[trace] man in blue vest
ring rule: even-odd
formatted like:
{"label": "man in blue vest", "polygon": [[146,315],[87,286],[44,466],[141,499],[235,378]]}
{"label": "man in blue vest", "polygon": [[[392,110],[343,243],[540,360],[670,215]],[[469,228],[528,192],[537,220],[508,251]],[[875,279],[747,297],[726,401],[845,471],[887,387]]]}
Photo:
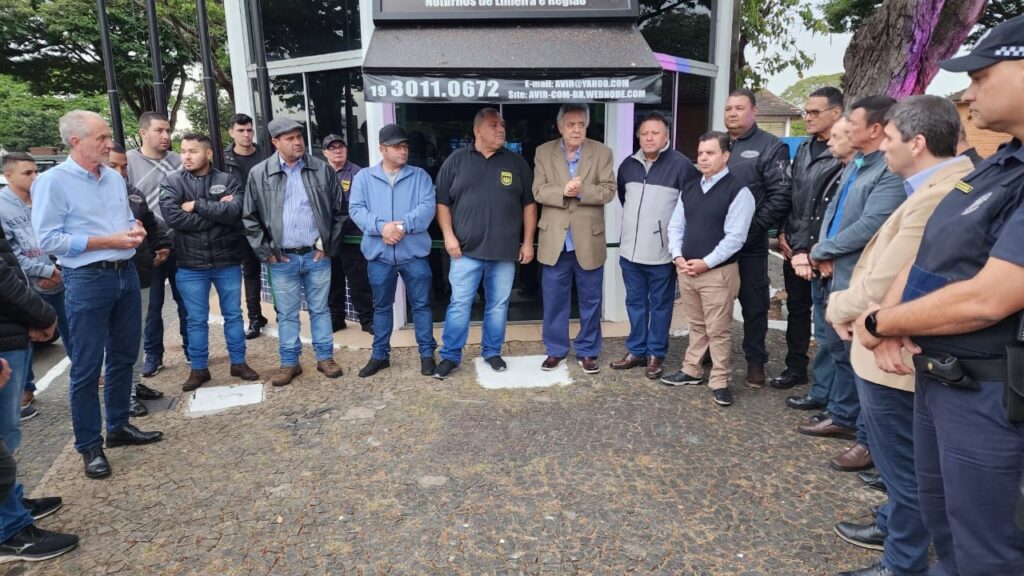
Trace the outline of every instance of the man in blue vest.
{"label": "man in blue vest", "polygon": [[740,288],[740,280],[737,253],[744,245],[756,206],[752,193],[741,181],[730,174],[727,166],[730,156],[730,139],[726,133],[710,132],[699,137],[697,165],[704,178],[688,183],[682,191],[668,227],[669,245],[680,280],[680,292],[685,313],[690,325],[689,345],[680,371],[662,378],[662,382],[670,386],[702,383],[702,358],[709,349],[713,365],[709,381],[715,403],[724,407],[734,403],[729,387],[731,346],[731,328],[734,302]]}
{"label": "man in blue vest", "polygon": [[955,185],[929,219],[916,260],[902,271],[880,304],[870,306],[856,323],[857,338],[874,353],[879,368],[898,374],[912,373],[901,357],[904,348],[915,355],[914,459],[921,515],[934,543],[942,573],[962,575],[1020,575],[1024,566],[1024,532],[1013,520],[1024,468],[1024,346],[1020,341],[1024,291],[1024,113],[1019,97],[1024,90],[1024,17],[1015,17],[994,28],[968,55],[939,63],[947,71],[969,73],[972,82],[963,96],[976,127],[1011,134],[1012,140]]}

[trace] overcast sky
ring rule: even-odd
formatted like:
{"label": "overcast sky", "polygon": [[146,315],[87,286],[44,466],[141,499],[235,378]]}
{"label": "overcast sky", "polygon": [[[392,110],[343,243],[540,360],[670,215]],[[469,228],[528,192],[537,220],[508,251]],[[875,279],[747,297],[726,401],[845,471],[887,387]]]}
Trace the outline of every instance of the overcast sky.
{"label": "overcast sky", "polygon": [[[836,34],[824,36],[816,36],[804,31],[796,34],[799,43],[805,51],[815,56],[815,64],[805,73],[803,77],[839,73],[843,72],[843,58],[852,34]],[[929,86],[928,93],[942,96],[965,89],[970,82],[966,74],[953,74],[941,70]],[[777,75],[768,82],[768,90],[779,95],[800,78],[791,69]]]}

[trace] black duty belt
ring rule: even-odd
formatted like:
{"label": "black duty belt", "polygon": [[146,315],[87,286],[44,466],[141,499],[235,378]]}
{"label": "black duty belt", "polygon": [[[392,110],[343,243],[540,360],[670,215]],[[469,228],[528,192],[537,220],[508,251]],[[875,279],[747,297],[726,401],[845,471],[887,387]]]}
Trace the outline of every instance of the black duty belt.
{"label": "black duty belt", "polygon": [[1005,381],[1007,372],[1006,358],[998,358],[1000,359],[980,360],[967,360],[961,359],[960,363],[963,368],[965,374],[978,381]]}
{"label": "black duty belt", "polygon": [[286,248],[282,249],[282,252],[288,254],[304,255],[314,251],[316,247],[309,246],[304,247],[294,248]]}
{"label": "black duty belt", "polygon": [[131,258],[126,260],[110,261],[100,261],[84,265],[79,267],[80,268],[105,269],[114,270],[120,270],[128,268],[132,262]]}

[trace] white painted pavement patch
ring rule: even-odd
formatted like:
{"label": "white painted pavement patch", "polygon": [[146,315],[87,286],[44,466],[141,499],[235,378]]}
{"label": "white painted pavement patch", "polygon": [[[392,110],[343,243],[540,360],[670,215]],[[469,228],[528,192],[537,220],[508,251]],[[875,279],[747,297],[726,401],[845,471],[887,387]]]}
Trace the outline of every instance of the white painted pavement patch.
{"label": "white painted pavement patch", "polygon": [[244,384],[232,386],[202,387],[196,390],[192,395],[189,406],[189,414],[196,415],[206,415],[225,410],[230,408],[260,403],[264,398],[264,384]]}
{"label": "white painted pavement patch", "polygon": [[572,383],[567,365],[568,359],[562,362],[557,369],[549,371],[542,370],[541,365],[547,356],[541,355],[505,357],[508,367],[504,372],[496,372],[481,358],[476,358],[474,363],[478,382],[484,389],[517,389],[547,387],[558,385],[567,385]]}

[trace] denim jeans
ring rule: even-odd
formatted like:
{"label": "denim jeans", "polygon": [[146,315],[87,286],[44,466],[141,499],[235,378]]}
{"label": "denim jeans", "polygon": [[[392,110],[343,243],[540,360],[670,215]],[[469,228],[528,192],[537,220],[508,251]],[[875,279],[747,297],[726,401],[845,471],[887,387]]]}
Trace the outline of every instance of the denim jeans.
{"label": "denim jeans", "polygon": [[224,334],[231,365],[245,362],[246,347],[244,334],[245,330],[241,307],[242,274],[240,264],[218,268],[204,269],[177,268],[176,276],[178,288],[187,311],[189,356],[192,370],[207,370],[209,353],[209,335],[208,328],[210,291],[211,285],[216,288],[221,311],[224,321]]}
{"label": "denim jeans", "polygon": [[[65,306],[65,294],[63,289],[60,292],[51,294],[39,294],[41,298],[53,307],[57,316],[57,333],[59,334],[67,357],[71,358],[71,348],[70,335]],[[30,361],[27,381],[24,387],[26,391],[36,391],[35,381],[36,379],[32,364]]]}
{"label": "denim jeans", "polygon": [[278,315],[279,351],[281,366],[298,366],[301,352],[300,323],[301,298],[303,293],[310,318],[313,346],[317,361],[331,359],[333,355],[333,329],[328,304],[331,276],[331,261],[328,257],[314,262],[314,251],[301,255],[290,253],[286,254],[288,261],[268,265],[271,286]]}
{"label": "denim jeans", "polygon": [[446,313],[440,358],[460,364],[462,357],[462,350],[468,338],[471,310],[479,285],[483,282],[485,294],[485,303],[481,352],[483,359],[500,355],[504,343],[508,305],[516,269],[516,262],[477,259],[465,255],[451,260],[449,277],[452,293]]}
{"label": "denim jeans", "polygon": [[626,307],[630,325],[630,333],[626,341],[627,350],[635,356],[654,356],[662,359],[666,356],[677,280],[676,270],[674,264],[652,265],[636,264],[620,257],[620,265],[626,292]]}
{"label": "denim jeans", "polygon": [[918,500],[918,489],[914,465],[914,444],[913,431],[914,393],[884,386],[855,377],[861,405],[861,414],[869,437],[880,439],[871,446],[871,455],[888,489],[889,504],[885,521],[886,538],[884,543],[883,562],[893,573],[902,576],[914,576],[927,574],[929,549],[931,538],[922,520]]}
{"label": "denim jeans", "polygon": [[826,343],[826,335],[829,328],[825,314],[825,305],[827,301],[827,291],[822,280],[816,278],[811,280],[813,335],[818,347],[812,365],[812,382],[809,394],[816,402],[822,405],[827,405],[830,392],[835,375],[835,365],[828,351]]}
{"label": "denim jeans", "polygon": [[367,272],[373,296],[373,325],[374,333],[372,357],[376,359],[388,359],[390,354],[390,339],[393,329],[393,311],[398,276],[402,278],[411,307],[416,338],[420,357],[432,357],[436,348],[436,342],[433,336],[433,323],[429,295],[432,279],[432,273],[426,257],[415,259],[395,265],[377,260],[367,262]]}
{"label": "denim jeans", "polygon": [[[861,432],[858,423],[860,408],[855,380],[855,375],[850,360],[850,343],[843,341],[835,330],[830,326],[826,326],[825,345],[830,355],[835,368],[835,372],[828,400],[827,409],[835,424],[850,429],[858,430],[858,442],[867,445],[866,439],[866,434]],[[826,290],[822,295],[826,303],[832,290]]]}
{"label": "denim jeans", "polygon": [[132,367],[137,358],[142,323],[138,274],[133,264],[125,268],[118,270],[91,268],[66,268],[64,273],[67,314],[74,343],[70,374],[70,394],[72,418],[76,449],[83,453],[93,447],[102,445],[102,417],[99,404],[98,381],[105,354],[105,386],[106,428],[109,433],[128,424],[131,392]]}
{"label": "denim jeans", "polygon": [[145,311],[144,342],[144,349],[146,357],[163,358],[164,350],[164,327],[162,315],[165,299],[165,283],[169,281],[172,297],[176,303],[179,322],[179,332],[181,336],[183,350],[188,351],[188,340],[186,310],[177,287],[175,274],[176,268],[176,261],[173,252],[162,265],[153,267],[151,277],[149,306]]}
{"label": "denim jeans", "polygon": [[[21,398],[32,361],[31,346],[22,349],[0,352],[0,357],[7,361],[12,371],[9,383],[0,389],[0,439],[10,453],[14,453],[21,444],[20,416]],[[23,488],[20,482],[15,481],[13,488],[0,504],[0,541],[6,540],[25,527],[33,523],[32,517],[22,504]]]}

